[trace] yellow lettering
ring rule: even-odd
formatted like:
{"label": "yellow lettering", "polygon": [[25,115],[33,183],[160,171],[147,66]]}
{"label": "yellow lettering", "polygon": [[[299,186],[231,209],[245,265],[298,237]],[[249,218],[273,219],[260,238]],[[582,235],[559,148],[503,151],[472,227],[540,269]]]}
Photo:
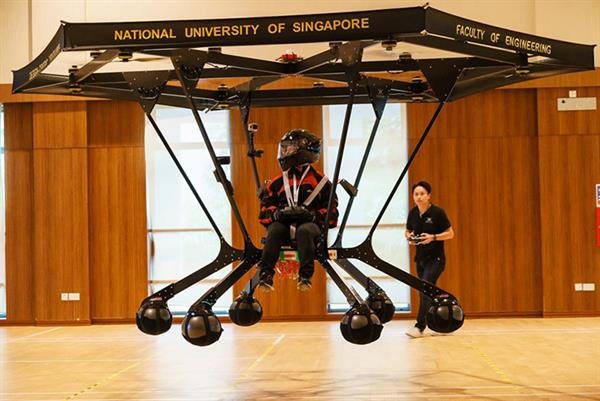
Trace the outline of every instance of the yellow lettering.
{"label": "yellow lettering", "polygon": [[186,38],[197,37],[202,36],[200,28],[194,27],[190,28],[186,27],[184,31],[185,35]]}
{"label": "yellow lettering", "polygon": [[505,38],[505,45],[516,48],[529,51],[546,54],[550,55],[552,51],[551,45],[541,43],[529,40],[513,37],[508,34]]}
{"label": "yellow lettering", "polygon": [[292,31],[296,33],[317,31],[317,32],[355,29],[369,29],[369,18],[353,18],[351,19],[318,20],[314,21],[296,21],[292,23]]}
{"label": "yellow lettering", "polygon": [[[252,25],[249,24],[245,25],[224,25],[220,26],[186,27],[184,31],[186,38],[201,37],[234,36],[236,36],[256,34],[260,26],[259,24],[254,24]],[[267,27],[269,33],[276,33],[284,28],[281,24],[272,24]],[[171,29],[170,31],[171,37],[175,37]]]}
{"label": "yellow lettering", "polygon": [[474,27],[457,24],[455,28],[456,35],[459,36],[481,40],[483,39],[486,31],[482,29]]}

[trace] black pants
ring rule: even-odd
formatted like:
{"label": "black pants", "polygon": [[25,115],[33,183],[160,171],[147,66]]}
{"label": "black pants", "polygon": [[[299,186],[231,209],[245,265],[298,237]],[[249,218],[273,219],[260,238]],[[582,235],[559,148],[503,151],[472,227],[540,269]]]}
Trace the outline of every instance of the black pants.
{"label": "black pants", "polygon": [[[299,225],[296,229],[296,235],[297,249],[300,262],[299,275],[302,278],[311,278],[314,272],[315,244],[315,240],[321,233],[321,229],[314,223],[310,222]],[[268,226],[266,239],[262,254],[260,265],[261,271],[266,271],[274,275],[274,268],[279,256],[280,249],[283,244],[290,241],[290,231],[289,226],[278,222],[274,222]]]}
{"label": "black pants", "polygon": [[[417,272],[418,277],[423,280],[435,285],[445,267],[445,259],[438,257],[430,257],[416,262]],[[417,323],[414,325],[421,330],[424,330],[426,326],[426,315],[431,303],[430,299],[422,293],[420,293],[420,300],[417,318]]]}

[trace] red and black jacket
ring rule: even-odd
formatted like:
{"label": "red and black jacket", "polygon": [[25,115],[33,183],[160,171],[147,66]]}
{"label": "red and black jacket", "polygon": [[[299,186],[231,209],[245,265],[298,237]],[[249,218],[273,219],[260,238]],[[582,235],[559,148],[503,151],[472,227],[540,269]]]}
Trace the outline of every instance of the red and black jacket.
{"label": "red and black jacket", "polygon": [[[266,227],[273,222],[273,215],[277,209],[284,209],[288,204],[283,183],[283,175],[281,174],[267,182],[266,186],[261,195],[261,207],[258,221]],[[327,212],[327,205],[332,185],[328,180],[319,193],[306,208],[317,213],[315,223],[321,227],[325,226],[324,222]],[[307,199],[323,177],[323,174],[312,166],[310,168],[300,185],[298,197],[298,205],[302,205],[305,199]],[[339,214],[337,208],[337,196],[334,195],[332,206],[332,211],[329,217],[328,228],[336,227]],[[288,179],[291,188],[293,185],[293,176],[299,181],[304,171],[304,167],[293,167],[288,172]]]}

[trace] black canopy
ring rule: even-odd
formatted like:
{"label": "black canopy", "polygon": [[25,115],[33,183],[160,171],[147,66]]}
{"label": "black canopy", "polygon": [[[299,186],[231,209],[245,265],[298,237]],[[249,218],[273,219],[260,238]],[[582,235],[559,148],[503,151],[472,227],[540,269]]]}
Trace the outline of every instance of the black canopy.
{"label": "black canopy", "polygon": [[[253,107],[345,103],[350,90],[354,90],[355,102],[368,102],[370,87],[385,87],[391,101],[416,102],[450,101],[492,88],[542,77],[594,68],[593,46],[571,43],[508,30],[462,18],[425,6],[419,7],[340,13],[233,19],[104,23],[63,23],[44,51],[29,64],[14,73],[13,92],[20,92],[86,96],[126,100],[139,100],[140,81],[153,91],[157,103],[185,107],[186,103],[173,66],[177,62],[194,85],[190,89],[198,109],[235,107],[250,92]],[[224,47],[325,42],[322,52],[303,58],[290,54],[276,61],[225,54]],[[444,58],[419,58],[406,51],[393,59],[365,60],[362,54],[374,46],[382,46],[389,50],[404,43],[461,55]],[[61,74],[50,74],[43,71],[62,53],[72,51],[91,51],[88,61]],[[120,60],[124,64],[139,52],[146,60],[171,59],[171,67],[145,72],[150,64],[139,63],[136,72],[129,67],[120,72],[100,72],[102,67]],[[268,89],[265,85],[289,76],[305,78],[308,87]],[[160,85],[151,85],[149,80],[160,81]],[[206,79],[214,85],[201,85]],[[216,88],[215,79],[223,84]]]}

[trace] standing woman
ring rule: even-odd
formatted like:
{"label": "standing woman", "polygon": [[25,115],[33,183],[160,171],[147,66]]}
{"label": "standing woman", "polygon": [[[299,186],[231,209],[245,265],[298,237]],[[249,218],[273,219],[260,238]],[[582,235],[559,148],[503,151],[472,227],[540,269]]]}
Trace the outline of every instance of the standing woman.
{"label": "standing woman", "polygon": [[[413,199],[416,205],[409,213],[407,220],[405,235],[410,244],[416,246],[416,253],[415,258],[417,274],[419,278],[434,285],[443,271],[445,266],[444,241],[454,238],[454,232],[444,210],[430,202],[431,194],[431,185],[427,182],[421,181],[412,186]],[[415,338],[421,337],[426,327],[426,315],[431,302],[428,297],[420,292],[420,301],[416,324],[405,333],[410,337]]]}

